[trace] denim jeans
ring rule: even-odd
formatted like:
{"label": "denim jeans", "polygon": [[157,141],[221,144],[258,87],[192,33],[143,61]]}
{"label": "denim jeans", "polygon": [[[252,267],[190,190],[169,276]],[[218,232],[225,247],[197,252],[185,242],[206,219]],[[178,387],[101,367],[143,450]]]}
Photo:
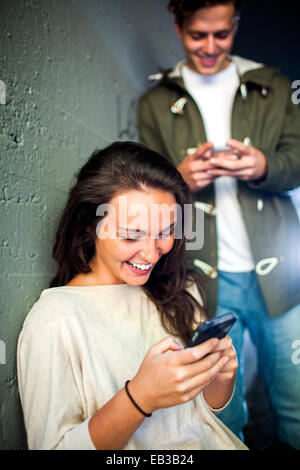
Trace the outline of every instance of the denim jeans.
{"label": "denim jeans", "polygon": [[247,410],[243,377],[244,373],[242,359],[243,339],[245,328],[248,328],[251,339],[257,350],[257,362],[258,370],[269,399],[270,405],[274,414],[276,430],[279,439],[300,450],[300,303],[277,318],[273,318],[268,315],[256,276],[256,272],[247,273],[237,273],[219,272],[219,287],[217,316],[230,311],[236,314],[237,320],[230,333],[239,361],[239,368],[237,373],[235,393],[231,402],[218,416],[235,434],[242,438],[242,430],[247,421]]}

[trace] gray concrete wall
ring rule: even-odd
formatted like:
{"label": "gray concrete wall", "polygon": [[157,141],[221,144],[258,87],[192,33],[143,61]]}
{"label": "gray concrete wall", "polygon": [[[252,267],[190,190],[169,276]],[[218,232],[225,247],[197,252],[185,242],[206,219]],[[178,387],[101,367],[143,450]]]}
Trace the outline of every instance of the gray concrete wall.
{"label": "gray concrete wall", "polygon": [[[147,76],[160,66],[173,64],[178,59],[177,42],[172,30],[172,18],[166,10],[167,1],[157,0],[23,0],[0,1],[0,78],[2,82],[0,106],[0,228],[0,281],[0,449],[21,449],[26,445],[17,389],[15,355],[17,338],[25,316],[49,280],[53,270],[51,251],[58,214],[65,201],[72,176],[95,148],[101,148],[115,140],[133,140],[137,138],[134,107],[137,97],[148,87]],[[3,82],[6,89],[5,104],[3,104]]]}

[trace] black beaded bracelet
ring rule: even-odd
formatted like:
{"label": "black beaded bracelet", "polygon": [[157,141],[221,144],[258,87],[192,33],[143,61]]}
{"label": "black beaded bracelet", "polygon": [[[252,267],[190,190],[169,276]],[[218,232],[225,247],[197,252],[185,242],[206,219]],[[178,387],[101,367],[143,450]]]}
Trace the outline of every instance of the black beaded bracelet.
{"label": "black beaded bracelet", "polygon": [[127,394],[129,398],[133,404],[138,410],[141,413],[146,417],[151,417],[152,415],[152,413],[147,413],[142,410],[135,401],[132,397],[130,393],[129,392],[128,388],[128,384],[130,381],[131,380],[127,380],[125,384],[125,389]]}

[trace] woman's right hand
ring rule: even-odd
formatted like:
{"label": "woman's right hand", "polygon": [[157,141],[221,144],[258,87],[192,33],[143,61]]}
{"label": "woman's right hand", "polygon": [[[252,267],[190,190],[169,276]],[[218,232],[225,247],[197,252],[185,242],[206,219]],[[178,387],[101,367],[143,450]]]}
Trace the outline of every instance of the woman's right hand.
{"label": "woman's right hand", "polygon": [[145,412],[150,413],[158,409],[170,407],[184,403],[196,397],[215,377],[223,368],[229,358],[222,356],[220,351],[214,351],[219,341],[215,338],[207,341],[197,346],[185,349],[171,338],[167,337],[150,348],[143,361],[137,373],[130,383],[129,388],[130,392],[134,399]]}

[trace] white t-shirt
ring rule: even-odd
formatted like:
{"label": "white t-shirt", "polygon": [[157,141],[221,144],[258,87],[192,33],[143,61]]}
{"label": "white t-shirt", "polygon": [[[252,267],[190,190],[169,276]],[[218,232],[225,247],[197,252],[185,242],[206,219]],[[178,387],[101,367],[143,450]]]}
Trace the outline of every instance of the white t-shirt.
{"label": "white t-shirt", "polygon": [[[157,309],[140,287],[124,285],[81,287],[61,287],[44,290],[26,318],[19,338],[17,356],[19,388],[28,440],[28,449],[58,449],[62,450],[95,449],[87,428],[89,419],[123,387],[126,380],[134,377],[150,347],[168,335],[162,327]],[[129,450],[168,449],[248,449],[215,415],[201,392],[194,400],[181,405],[155,411],[150,418],[145,419],[123,448]],[[193,291],[196,296],[195,285]]]}
{"label": "white t-shirt", "polygon": [[[202,116],[208,142],[212,142],[216,146],[223,146],[231,136],[231,117],[233,101],[239,84],[239,78],[235,64],[231,63],[226,69],[212,76],[205,76],[193,71],[186,66],[182,66],[182,75],[186,88],[196,103]],[[235,178],[226,176],[221,176],[214,181],[216,200],[216,217],[218,240],[218,269],[231,272],[245,272],[254,269],[254,265],[248,237],[237,196],[237,182]]]}

